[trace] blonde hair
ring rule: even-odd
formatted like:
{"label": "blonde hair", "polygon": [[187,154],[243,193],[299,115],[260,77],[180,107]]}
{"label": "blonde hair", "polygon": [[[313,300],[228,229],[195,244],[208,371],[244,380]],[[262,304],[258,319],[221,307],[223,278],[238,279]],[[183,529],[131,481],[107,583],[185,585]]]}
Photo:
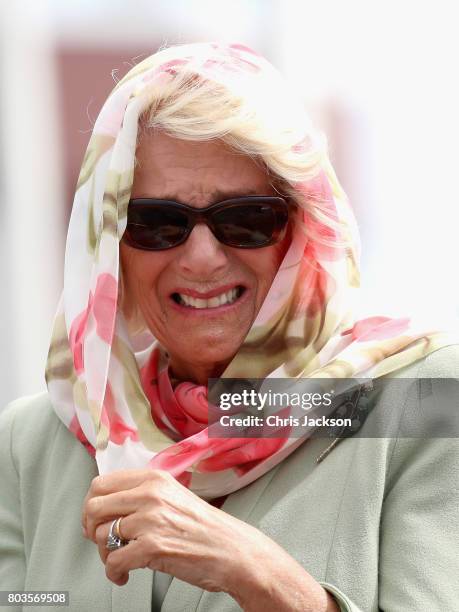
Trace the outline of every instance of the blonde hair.
{"label": "blonde hair", "polygon": [[[350,240],[346,233],[346,224],[330,212],[330,201],[318,191],[300,188],[324,172],[330,183],[335,201],[346,197],[336,177],[327,154],[327,142],[324,134],[314,127],[298,95],[267,60],[241,45],[224,45],[202,43],[167,47],[147,59],[149,70],[159,69],[150,86],[145,86],[141,95],[145,96],[144,109],[139,118],[137,142],[138,147],[146,130],[161,130],[178,139],[196,141],[221,140],[239,153],[250,157],[263,166],[272,179],[273,187],[305,211],[307,217],[314,222],[307,225],[300,219],[305,231],[316,241],[329,246],[349,247]],[[130,318],[139,321],[138,331],[145,326],[132,306]],[[132,69],[125,78],[142,72],[143,62]],[[120,272],[120,286],[123,294],[124,283]]]}

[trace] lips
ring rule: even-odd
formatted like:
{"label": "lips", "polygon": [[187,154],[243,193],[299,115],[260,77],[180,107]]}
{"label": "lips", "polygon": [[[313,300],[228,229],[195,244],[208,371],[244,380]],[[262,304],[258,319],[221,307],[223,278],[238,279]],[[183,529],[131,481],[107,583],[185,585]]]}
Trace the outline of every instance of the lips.
{"label": "lips", "polygon": [[193,290],[185,289],[171,293],[171,297],[175,305],[188,310],[206,310],[221,309],[224,307],[230,307],[237,303],[246,291],[245,287],[241,285],[233,285],[228,288],[224,287],[205,293],[199,293]]}

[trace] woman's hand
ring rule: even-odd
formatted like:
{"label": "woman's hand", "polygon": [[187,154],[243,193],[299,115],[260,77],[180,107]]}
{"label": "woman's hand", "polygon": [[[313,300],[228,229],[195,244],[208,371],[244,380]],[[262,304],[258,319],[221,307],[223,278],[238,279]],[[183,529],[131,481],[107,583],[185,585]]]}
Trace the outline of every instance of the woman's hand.
{"label": "woman's hand", "polygon": [[[119,587],[128,581],[130,570],[146,567],[164,572],[208,591],[223,591],[234,597],[245,610],[255,611],[274,607],[279,610],[338,610],[338,606],[326,608],[331,599],[323,588],[291,557],[273,541],[255,528],[207,503],[178,482],[167,471],[146,469],[142,470],[125,470],[94,478],[85,500],[82,519],[84,534],[98,545],[100,556],[106,567],[106,576]],[[114,551],[106,550],[106,543],[111,522],[121,516],[120,530],[123,538],[131,541],[126,546]]]}
{"label": "woman's hand", "polygon": [[[239,530],[249,530],[247,525],[213,507],[180,484],[167,471],[147,470],[125,470],[97,477],[93,481],[84,502],[83,513],[83,525],[86,529],[86,535],[98,545],[100,557],[105,564],[107,577],[118,585],[126,584],[130,570],[145,567],[170,574],[190,583],[210,591],[228,590],[231,586],[231,573],[235,568],[235,559],[240,553],[237,547],[245,536],[234,538]],[[127,546],[115,551],[108,551],[105,546],[111,522],[121,516],[120,530],[123,538],[131,541]]]}

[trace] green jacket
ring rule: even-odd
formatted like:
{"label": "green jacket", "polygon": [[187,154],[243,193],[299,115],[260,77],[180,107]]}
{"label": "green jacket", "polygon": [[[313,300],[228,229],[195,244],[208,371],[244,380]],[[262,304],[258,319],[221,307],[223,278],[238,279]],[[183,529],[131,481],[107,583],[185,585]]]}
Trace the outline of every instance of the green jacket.
{"label": "green jacket", "polygon": [[[331,442],[327,439],[311,439],[258,480],[228,497],[221,509],[259,528],[286,549],[305,569],[335,595],[343,611],[444,612],[459,610],[459,440],[455,438],[424,439],[351,437],[343,440],[319,463],[317,457]],[[147,569],[131,571],[129,582],[121,588],[108,581],[96,546],[81,535],[81,507],[92,478],[98,474],[95,461],[54,414],[46,393],[14,401],[0,415],[0,590],[69,590],[71,611],[149,612],[160,609],[164,612],[227,612],[241,609],[228,594],[207,592],[178,580]],[[459,344],[439,350],[396,374],[400,377],[459,378]],[[388,419],[402,406],[406,415],[416,416],[416,395],[409,399],[390,392],[382,394],[366,422]]]}

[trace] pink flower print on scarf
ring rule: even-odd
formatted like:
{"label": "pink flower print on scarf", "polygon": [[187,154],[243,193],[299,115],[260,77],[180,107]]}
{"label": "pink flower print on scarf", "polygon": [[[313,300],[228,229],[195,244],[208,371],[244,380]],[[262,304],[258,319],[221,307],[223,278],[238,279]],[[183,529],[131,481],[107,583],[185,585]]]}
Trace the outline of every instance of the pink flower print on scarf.
{"label": "pink flower print on scarf", "polygon": [[399,335],[408,330],[410,323],[409,317],[394,319],[382,316],[376,316],[363,319],[359,321],[350,329],[342,333],[343,336],[350,333],[353,341],[361,342],[375,340],[385,340]]}
{"label": "pink flower print on scarf", "polygon": [[90,313],[93,312],[96,323],[96,331],[99,337],[109,345],[112,338],[116,313],[117,293],[117,283],[112,275],[105,273],[98,277],[96,286],[95,295],[90,292],[87,308],[78,315],[74,320],[71,326],[69,334],[69,343],[73,358],[75,370],[78,376],[84,369],[84,364],[83,349],[85,340],[87,323]]}

